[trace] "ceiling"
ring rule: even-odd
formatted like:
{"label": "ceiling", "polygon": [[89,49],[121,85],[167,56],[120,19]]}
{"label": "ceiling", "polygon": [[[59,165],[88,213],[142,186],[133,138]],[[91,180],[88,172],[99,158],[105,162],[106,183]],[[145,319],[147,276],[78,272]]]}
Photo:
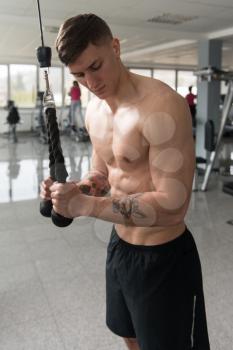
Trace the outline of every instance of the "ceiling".
{"label": "ceiling", "polygon": [[[136,66],[193,67],[197,67],[197,55],[198,41],[202,39],[223,39],[222,59],[224,68],[233,69],[233,0],[120,0],[116,1],[108,0],[68,0],[64,1],[46,0],[40,0],[45,44],[53,47],[56,36],[56,30],[64,20],[78,13],[95,13],[105,19],[112,29],[114,35],[118,37],[121,41],[122,58],[125,63]],[[41,44],[36,0],[0,0],[0,63],[36,63],[35,49]],[[53,64],[59,64],[56,53],[53,49]],[[157,21],[151,20],[157,18]]]}

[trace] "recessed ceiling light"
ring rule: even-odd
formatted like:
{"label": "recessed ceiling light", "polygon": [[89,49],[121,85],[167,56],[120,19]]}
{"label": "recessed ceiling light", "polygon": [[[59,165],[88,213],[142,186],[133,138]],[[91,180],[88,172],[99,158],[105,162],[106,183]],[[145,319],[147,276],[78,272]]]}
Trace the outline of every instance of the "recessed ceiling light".
{"label": "recessed ceiling light", "polygon": [[174,25],[181,24],[185,22],[193,20],[198,18],[198,16],[187,16],[176,14],[166,13],[161,14],[163,15],[155,16],[147,20],[148,22],[155,23],[170,24]]}
{"label": "recessed ceiling light", "polygon": [[55,26],[51,26],[47,25],[45,27],[44,25],[44,30],[47,32],[52,33],[56,33],[57,34],[59,30],[59,27]]}

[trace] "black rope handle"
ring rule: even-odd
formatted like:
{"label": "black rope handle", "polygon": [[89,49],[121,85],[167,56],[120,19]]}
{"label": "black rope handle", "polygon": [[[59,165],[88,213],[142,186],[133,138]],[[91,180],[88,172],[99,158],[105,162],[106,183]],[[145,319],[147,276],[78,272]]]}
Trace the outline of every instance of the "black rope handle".
{"label": "black rope handle", "polygon": [[[59,183],[65,183],[68,175],[65,165],[64,158],[62,150],[60,141],[60,137],[56,114],[56,108],[47,108],[45,113],[48,127],[49,141],[49,156],[52,160],[54,168],[55,178]],[[53,222],[56,226],[62,227],[66,227],[72,223],[73,219],[64,217],[57,213],[52,209],[51,213],[51,217]]]}
{"label": "black rope handle", "polygon": [[[49,160],[50,176],[52,180],[57,181],[61,183],[65,183],[68,175],[66,168],[63,154],[60,142],[60,138],[56,115],[56,108],[48,108],[45,112],[46,116],[48,137],[49,149]],[[42,200],[40,204],[40,212],[43,216],[47,217],[51,217],[53,222],[57,226],[62,227],[66,227],[72,223],[73,219],[64,217],[53,210],[52,200]]]}
{"label": "black rope handle", "polygon": [[[49,154],[49,162],[50,178],[54,181],[56,181],[55,170],[55,159],[52,150],[52,146],[50,138],[50,134],[48,121],[46,119],[47,134],[48,138]],[[40,214],[46,217],[51,217],[52,207],[53,207],[52,202],[51,200],[42,200],[40,203]]]}
{"label": "black rope handle", "polygon": [[[49,150],[49,160],[50,176],[52,180],[57,181],[61,183],[65,183],[68,175],[65,164],[60,141],[60,136],[57,121],[55,104],[53,96],[49,86],[48,75],[47,71],[45,71],[45,75],[46,89],[43,101],[45,114],[46,118],[48,138]],[[40,204],[40,213],[44,216],[49,217],[51,216],[53,222],[56,226],[63,227],[67,226],[74,220],[69,218],[64,217],[54,211],[53,209],[52,200],[43,200]],[[41,17],[40,4],[39,0],[37,0],[39,20],[41,38],[42,46],[37,49],[37,58],[39,62],[41,68],[47,68],[51,66],[51,60],[52,52],[50,47],[44,46],[44,42]]]}

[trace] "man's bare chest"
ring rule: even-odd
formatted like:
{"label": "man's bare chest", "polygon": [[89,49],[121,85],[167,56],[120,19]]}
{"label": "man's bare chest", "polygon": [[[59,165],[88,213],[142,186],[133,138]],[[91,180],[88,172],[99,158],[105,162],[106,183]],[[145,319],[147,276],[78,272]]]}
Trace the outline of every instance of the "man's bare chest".
{"label": "man's bare chest", "polygon": [[105,162],[109,166],[117,166],[121,167],[125,166],[129,167],[133,167],[138,163],[143,161],[148,153],[148,144],[146,143],[141,131],[140,122],[140,116],[134,112],[129,112],[124,115],[120,114],[113,118],[103,115],[98,119],[94,117],[89,125],[89,132],[93,147],[98,154]]}

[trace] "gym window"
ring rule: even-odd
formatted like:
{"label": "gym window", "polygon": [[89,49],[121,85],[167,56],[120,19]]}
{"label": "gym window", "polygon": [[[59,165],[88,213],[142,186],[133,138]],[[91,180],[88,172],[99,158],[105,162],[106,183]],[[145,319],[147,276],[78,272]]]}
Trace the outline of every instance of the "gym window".
{"label": "gym window", "polygon": [[8,69],[7,65],[0,65],[0,107],[4,107],[7,105],[8,95]]}
{"label": "gym window", "polygon": [[35,107],[36,93],[36,65],[10,64],[10,99],[15,101],[15,104],[19,107]]}

